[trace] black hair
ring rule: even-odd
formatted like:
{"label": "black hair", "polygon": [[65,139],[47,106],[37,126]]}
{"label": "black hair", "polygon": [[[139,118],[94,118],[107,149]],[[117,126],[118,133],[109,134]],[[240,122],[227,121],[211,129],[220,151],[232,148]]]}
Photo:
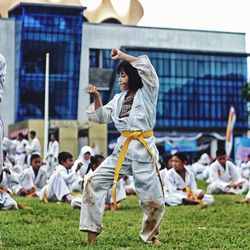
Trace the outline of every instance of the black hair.
{"label": "black hair", "polygon": [[162,157],[162,161],[164,162],[168,162],[172,157],[172,155],[170,154],[164,154]]}
{"label": "black hair", "polygon": [[66,161],[68,159],[72,159],[73,157],[73,155],[71,153],[67,152],[63,152],[65,151],[61,152],[58,154],[58,161],[60,165],[61,163]]}
{"label": "black hair", "polygon": [[226,153],[225,149],[218,149],[216,152],[216,157],[222,156],[227,154]]}
{"label": "black hair", "polygon": [[42,157],[38,154],[32,154],[30,160],[30,164],[31,164],[33,160],[37,158],[41,158]]}
{"label": "black hair", "polygon": [[18,138],[19,137],[23,139],[24,138],[24,134],[21,132],[19,132],[18,134]]}
{"label": "black hair", "polygon": [[187,155],[185,153],[181,152],[177,152],[174,154],[172,155],[178,158],[183,162],[186,162],[187,160]]}
{"label": "black hair", "polygon": [[167,168],[165,167],[168,166],[168,162],[172,157],[172,155],[170,154],[164,154],[161,158],[161,163],[160,161],[161,165],[161,169],[160,170]]}
{"label": "black hair", "polygon": [[34,136],[36,136],[36,132],[33,130],[29,132],[31,133],[30,134]]}
{"label": "black hair", "polygon": [[95,156],[91,156],[89,165],[88,166],[88,170],[87,168],[86,174],[91,170],[93,170],[94,171],[93,167],[96,163],[97,164],[100,159],[104,159],[104,156],[97,154]]}
{"label": "black hair", "polygon": [[117,68],[117,72],[118,74],[122,71],[123,71],[128,75],[129,79],[128,83],[128,87],[130,91],[136,91],[143,86],[141,78],[138,73],[137,69],[132,66],[129,62],[125,61],[121,61],[118,66]]}

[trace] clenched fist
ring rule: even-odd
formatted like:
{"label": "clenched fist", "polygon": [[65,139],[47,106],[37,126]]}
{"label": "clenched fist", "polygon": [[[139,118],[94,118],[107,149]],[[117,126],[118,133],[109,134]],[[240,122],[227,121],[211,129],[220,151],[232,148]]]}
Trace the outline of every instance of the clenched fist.
{"label": "clenched fist", "polygon": [[96,87],[90,84],[90,85],[87,86],[85,90],[86,90],[87,93],[91,95],[91,96],[95,98],[95,97],[99,97],[100,93],[98,92]]}

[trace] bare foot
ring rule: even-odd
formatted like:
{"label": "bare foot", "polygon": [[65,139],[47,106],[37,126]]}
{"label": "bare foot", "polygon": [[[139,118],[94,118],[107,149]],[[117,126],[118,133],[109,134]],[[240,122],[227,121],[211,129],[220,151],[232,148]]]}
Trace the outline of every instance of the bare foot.
{"label": "bare foot", "polygon": [[63,196],[62,200],[63,202],[68,203],[70,204],[71,202],[67,197],[67,195],[66,195],[64,196]]}
{"label": "bare foot", "polygon": [[111,211],[115,211],[117,209],[115,208],[113,203],[111,203],[110,208]]}
{"label": "bare foot", "polygon": [[153,238],[152,241],[152,243],[158,245],[156,244],[161,244],[161,240],[160,242],[157,238]]}
{"label": "bare foot", "polygon": [[95,244],[96,242],[96,238],[98,234],[95,232],[88,231],[88,237],[87,242],[91,244]]}
{"label": "bare foot", "polygon": [[249,205],[250,201],[250,198],[245,198],[239,201],[236,201],[236,203],[248,203]]}
{"label": "bare foot", "polygon": [[195,205],[200,204],[198,202],[192,199],[188,198],[183,198],[182,200],[184,205]]}
{"label": "bare foot", "polygon": [[105,210],[110,210],[110,204],[105,204]]}
{"label": "bare foot", "polygon": [[25,196],[29,198],[34,197],[38,197],[36,193],[34,193],[36,192],[32,193],[28,195]]}

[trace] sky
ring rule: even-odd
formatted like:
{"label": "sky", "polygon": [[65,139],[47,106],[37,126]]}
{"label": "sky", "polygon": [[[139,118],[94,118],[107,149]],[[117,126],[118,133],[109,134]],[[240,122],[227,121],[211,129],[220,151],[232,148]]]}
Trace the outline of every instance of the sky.
{"label": "sky", "polygon": [[250,54],[250,14],[249,10],[250,2],[249,0],[139,0],[144,8],[144,16],[137,25],[153,27],[176,28],[193,29],[206,30],[240,32],[246,33],[246,52]]}
{"label": "sky", "polygon": [[[250,16],[249,12],[250,0],[138,0],[142,5],[144,9],[144,15],[137,25],[141,26],[171,28],[207,30],[237,32],[241,32],[246,33],[246,52],[250,54]],[[129,2],[134,0],[110,0],[119,15],[124,15],[129,7]],[[100,5],[103,0],[80,0],[80,2],[90,10],[94,10]],[[59,0],[50,0],[53,1],[61,1]]]}

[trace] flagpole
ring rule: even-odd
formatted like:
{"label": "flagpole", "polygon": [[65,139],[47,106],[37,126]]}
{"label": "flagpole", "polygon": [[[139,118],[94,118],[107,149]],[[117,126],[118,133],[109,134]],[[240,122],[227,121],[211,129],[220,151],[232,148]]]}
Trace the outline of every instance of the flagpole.
{"label": "flagpole", "polygon": [[48,136],[49,124],[49,55],[50,57],[49,53],[46,53],[46,62],[45,79],[45,96],[44,113],[44,151],[43,158],[45,161],[47,154]]}

